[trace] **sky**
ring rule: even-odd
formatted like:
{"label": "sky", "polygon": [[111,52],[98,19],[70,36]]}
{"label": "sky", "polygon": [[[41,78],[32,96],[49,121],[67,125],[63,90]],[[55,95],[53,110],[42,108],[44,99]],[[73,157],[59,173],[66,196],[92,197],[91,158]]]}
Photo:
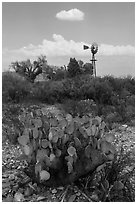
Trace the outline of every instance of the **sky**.
{"label": "sky", "polygon": [[119,76],[135,75],[135,2],[36,2],[3,2],[2,5],[2,71],[8,70],[11,62],[25,60],[29,59],[34,60],[42,54],[47,56],[48,64],[60,66],[68,65],[70,57],[74,57],[78,60],[82,60],[85,62],[90,62],[91,56],[90,49],[86,50],[83,50],[83,44],[91,46],[94,41],[98,44],[98,52],[96,55],[97,62],[96,63],[97,75],[100,76],[108,75]]}

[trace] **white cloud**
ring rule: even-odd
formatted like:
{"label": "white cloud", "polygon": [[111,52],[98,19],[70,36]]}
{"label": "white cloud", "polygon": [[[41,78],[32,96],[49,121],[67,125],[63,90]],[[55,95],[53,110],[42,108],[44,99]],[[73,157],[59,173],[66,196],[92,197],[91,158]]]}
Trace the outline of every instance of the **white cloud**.
{"label": "white cloud", "polygon": [[115,55],[129,55],[131,56],[135,54],[135,48],[133,46],[129,45],[123,46],[124,45],[118,46],[109,45],[105,44],[101,44],[99,48],[99,54],[102,55],[110,56]]}
{"label": "white cloud", "polygon": [[[81,58],[84,57],[89,57],[90,55],[90,51],[88,50],[83,50],[83,46],[84,44],[89,45],[89,43],[83,42],[76,42],[73,40],[65,40],[63,36],[55,34],[53,34],[53,40],[51,41],[44,39],[42,43],[38,45],[33,45],[31,44],[22,48],[14,50],[9,50],[7,49],[3,50],[3,63],[9,63],[9,65],[11,61],[21,60],[28,59],[34,59],[38,56],[42,54],[47,56],[47,59],[52,57],[60,58],[61,57],[67,57],[68,59],[71,57]],[[123,56],[121,55],[128,56],[134,56],[135,54],[135,49],[134,47],[130,45],[124,46],[116,46],[104,44],[100,44],[102,45],[99,45],[99,49],[97,55],[106,56]]]}
{"label": "white cloud", "polygon": [[[85,56],[89,55],[89,50],[83,50],[83,46],[84,44],[89,45],[89,43],[83,42],[76,42],[72,40],[67,40],[62,36],[57,34],[53,34],[53,39],[52,41],[45,39],[43,40],[42,44],[36,45],[35,46],[31,44],[27,46],[21,48],[17,50],[12,50],[9,52],[16,54],[21,53],[27,56],[37,56],[41,54],[44,54],[48,56]],[[135,51],[135,49],[134,47],[130,45],[124,46],[117,46],[105,44],[100,44],[99,47],[98,55],[112,56],[113,55],[134,55]],[[4,50],[3,54],[8,52],[8,49],[7,49],[5,50]]]}
{"label": "white cloud", "polygon": [[67,10],[63,10],[56,14],[56,17],[61,20],[76,21],[80,21],[84,19],[84,13],[78,9],[76,8],[66,11]]}

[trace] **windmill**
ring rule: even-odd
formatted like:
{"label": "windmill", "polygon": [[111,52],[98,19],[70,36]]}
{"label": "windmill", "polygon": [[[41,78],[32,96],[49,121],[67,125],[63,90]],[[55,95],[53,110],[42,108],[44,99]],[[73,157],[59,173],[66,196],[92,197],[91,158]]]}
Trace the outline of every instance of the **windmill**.
{"label": "windmill", "polygon": [[95,61],[98,61],[95,59],[95,55],[98,51],[98,47],[97,43],[94,42],[91,46],[92,47],[86,46],[88,45],[83,45],[83,49],[86,50],[86,49],[90,49],[92,54],[92,59],[90,61],[92,62],[93,72],[93,73],[96,78],[96,66]]}

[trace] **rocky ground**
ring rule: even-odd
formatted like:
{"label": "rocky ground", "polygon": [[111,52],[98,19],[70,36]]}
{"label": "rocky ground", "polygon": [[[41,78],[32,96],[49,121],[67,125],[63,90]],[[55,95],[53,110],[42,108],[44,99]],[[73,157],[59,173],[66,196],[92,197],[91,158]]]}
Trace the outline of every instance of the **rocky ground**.
{"label": "rocky ground", "polygon": [[34,201],[41,202],[39,201],[48,202],[48,201],[52,202],[57,201],[55,202],[64,201],[72,202],[75,201],[77,202],[82,201],[93,201],[75,185],[67,186],[65,187],[61,186],[57,188],[44,188],[40,186],[37,186],[37,184],[32,182],[30,178],[24,173],[24,169],[27,165],[24,161],[20,161],[19,159],[19,155],[21,155],[21,151],[19,146],[12,145],[7,141],[3,143],[2,156],[2,194],[3,202],[23,201],[30,202],[36,202]]}
{"label": "rocky ground", "polygon": [[[48,188],[39,186],[35,183],[25,174],[24,169],[28,165],[23,159],[22,162],[20,156],[22,153],[20,147],[17,145],[10,144],[12,143],[7,140],[7,134],[12,133],[12,121],[13,115],[11,111],[9,113],[9,107],[3,105],[3,133],[2,156],[2,196],[3,202],[23,201],[28,202],[54,202],[54,201],[58,202],[62,201],[73,202],[84,202],[99,201],[93,193],[85,190],[85,191],[81,190],[78,185],[74,184],[65,187],[61,186],[54,188]],[[127,166],[128,170],[131,168],[131,171],[134,167],[135,147],[135,128],[125,125],[118,125],[111,131],[115,134],[116,140],[117,151],[121,151],[121,146],[123,146],[125,153],[131,152],[132,162],[131,165]],[[16,122],[16,116],[18,115],[19,107],[17,107],[16,112],[14,116],[14,122]],[[133,187],[135,183],[134,173],[132,177],[132,181]],[[124,170],[126,172],[126,166]]]}

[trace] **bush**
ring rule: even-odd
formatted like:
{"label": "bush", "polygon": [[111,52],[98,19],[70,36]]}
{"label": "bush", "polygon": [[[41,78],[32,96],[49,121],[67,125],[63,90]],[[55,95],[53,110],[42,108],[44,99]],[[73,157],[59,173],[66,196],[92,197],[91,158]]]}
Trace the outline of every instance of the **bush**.
{"label": "bush", "polygon": [[133,153],[132,151],[125,152],[124,146],[122,146],[120,151],[116,153],[116,154],[113,161],[109,162],[104,165],[99,166],[94,173],[94,174],[88,176],[84,178],[79,180],[78,184],[80,185],[78,186],[85,186],[81,190],[85,191],[85,187],[86,188],[86,192],[89,194],[91,199],[96,202],[134,202],[135,200],[135,170],[134,165],[135,163]]}
{"label": "bush", "polygon": [[30,93],[31,86],[29,82],[24,78],[13,72],[7,72],[3,74],[2,79],[2,96],[3,102],[7,102],[9,101],[16,102],[20,102],[25,99]]}
{"label": "bush", "polygon": [[109,83],[107,83],[103,81],[101,81],[100,79],[97,81],[95,81],[95,87],[94,85],[95,89],[95,99],[99,104],[110,105],[111,105],[111,95],[113,94],[113,90]]}
{"label": "bush", "polygon": [[[130,77],[124,78],[115,78],[111,76],[99,77],[94,78],[94,77],[88,74],[79,74],[70,78],[65,77],[63,80],[57,80],[63,77],[65,72],[62,68],[62,72],[60,69],[54,81],[54,79],[43,82],[38,82],[31,85],[24,79],[20,77],[14,73],[8,73],[5,75],[3,75],[3,88],[2,92],[3,96],[3,101],[9,101],[20,102],[27,97],[29,99],[47,103],[49,104],[62,103],[70,100],[70,104],[74,104],[73,110],[76,109],[73,101],[89,100],[93,100],[96,105],[97,109],[97,115],[101,116],[102,115],[107,119],[104,119],[110,123],[111,121],[116,122],[121,122],[125,123],[129,122],[134,119],[135,115],[135,79]],[[71,109],[72,105],[68,104],[68,108]]]}
{"label": "bush", "polygon": [[56,81],[52,80],[52,81],[45,82],[41,85],[35,86],[34,93],[35,97],[41,101],[46,102],[51,104],[60,103],[65,103],[69,110],[69,112],[72,107],[72,112],[76,112],[76,106],[75,101],[88,100],[93,100],[96,105],[97,115],[101,116],[102,114],[105,118],[105,121],[109,123],[118,122],[128,122],[134,119],[135,111],[135,96],[133,95],[135,87],[134,86],[134,79],[128,78],[115,78],[111,76],[106,76],[102,78],[98,77],[95,78],[88,74],[81,75],[71,78],[66,78],[60,81]]}
{"label": "bush", "polygon": [[17,139],[19,136],[19,132],[21,132],[22,126],[18,118],[19,114],[21,114],[21,106],[17,104],[13,104],[9,103],[7,104],[1,104],[3,105],[2,110],[2,128],[3,132],[2,137],[4,136],[5,138],[5,142],[8,139],[9,140],[11,144],[17,144]]}
{"label": "bush", "polygon": [[50,88],[50,83],[52,82],[48,81],[44,81],[46,82],[40,82],[34,83],[33,88],[32,86],[32,91],[31,98],[32,100],[36,100],[37,102],[37,100],[41,102],[47,102],[48,104],[48,99],[49,95],[48,92]]}
{"label": "bush", "polygon": [[[112,202],[117,201],[117,202],[121,201],[126,202],[134,202],[135,200],[135,191],[134,180],[133,180],[135,172],[134,165],[135,162],[133,157],[133,153],[131,150],[127,152],[125,152],[125,149],[123,145],[121,148],[121,149],[111,164],[106,165],[104,174],[105,178],[106,179],[108,180],[110,188],[108,191],[109,192],[107,196],[107,201]],[[120,182],[122,184],[120,189],[120,185],[119,185],[116,186],[116,182]]]}
{"label": "bush", "polygon": [[81,101],[75,100],[68,100],[64,101],[64,103],[59,106],[62,109],[67,113],[71,114],[73,117],[78,116],[82,117],[83,115],[91,113],[95,116],[96,114],[97,116],[97,107],[93,100],[89,99],[90,100],[79,100]]}
{"label": "bush", "polygon": [[40,100],[38,101],[44,102],[49,104],[53,104],[59,102],[61,102],[64,97],[64,89],[62,81],[45,81],[47,82],[42,82],[35,84],[33,88],[32,89],[32,95],[33,99]]}
{"label": "bush", "polygon": [[67,73],[67,71],[62,67],[57,69],[56,68],[55,73],[53,77],[53,80],[57,81],[62,80],[66,77]]}

